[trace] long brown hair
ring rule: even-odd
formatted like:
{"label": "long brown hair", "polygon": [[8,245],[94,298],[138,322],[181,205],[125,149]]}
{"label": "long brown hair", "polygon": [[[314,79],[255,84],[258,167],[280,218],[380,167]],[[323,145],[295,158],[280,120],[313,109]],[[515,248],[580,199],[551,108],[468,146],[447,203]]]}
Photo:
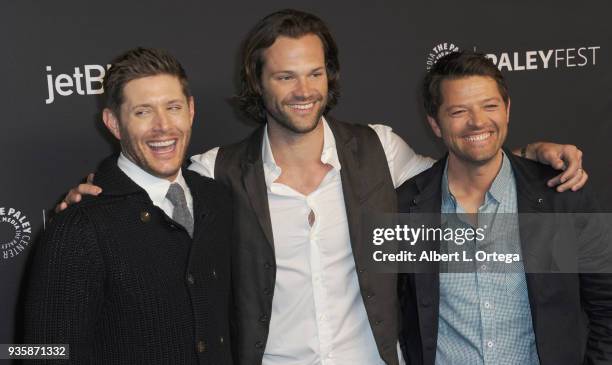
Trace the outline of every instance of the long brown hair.
{"label": "long brown hair", "polygon": [[328,81],[328,100],[324,113],[326,113],[336,105],[339,97],[339,66],[337,46],[329,30],[324,22],[315,15],[292,9],[286,9],[270,14],[259,21],[249,33],[243,43],[241,55],[240,90],[238,94],[234,99],[242,112],[255,121],[261,123],[266,123],[266,115],[264,103],[262,98],[263,90],[261,84],[261,75],[263,63],[262,55],[265,50],[272,45],[279,36],[284,36],[292,38],[297,38],[309,34],[317,35],[321,39],[324,49],[326,70]]}

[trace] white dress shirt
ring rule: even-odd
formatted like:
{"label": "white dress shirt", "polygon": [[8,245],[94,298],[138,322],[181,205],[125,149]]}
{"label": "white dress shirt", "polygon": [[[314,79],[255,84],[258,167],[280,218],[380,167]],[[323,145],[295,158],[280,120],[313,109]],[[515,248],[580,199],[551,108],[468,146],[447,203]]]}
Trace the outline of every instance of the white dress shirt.
{"label": "white dress shirt", "polygon": [[[351,245],[340,174],[341,167],[338,157],[334,137],[327,123],[324,119],[324,141],[321,162],[333,166],[316,190],[306,196],[283,184],[274,182],[282,174],[273,157],[266,129],[262,146],[262,155],[274,241],[277,272],[273,298],[269,332],[262,365],[291,364],[306,364],[343,365],[364,364],[373,365],[384,364],[379,355],[360,291]],[[418,155],[386,125],[371,125],[382,142],[394,185],[398,186],[406,180],[431,166],[433,160]],[[218,147],[203,154],[192,157],[192,164],[189,169],[212,178]],[[308,216],[312,210],[315,217],[313,227],[309,225]]]}
{"label": "white dress shirt", "polygon": [[184,190],[187,206],[192,217],[193,217],[193,199],[190,190],[185,181],[180,168],[177,176],[173,182],[165,179],[154,176],[147,172],[130,160],[121,152],[117,162],[118,167],[133,181],[139,186],[145,190],[154,205],[162,209],[168,217],[172,217],[174,206],[166,197],[170,185],[175,182],[179,184]]}

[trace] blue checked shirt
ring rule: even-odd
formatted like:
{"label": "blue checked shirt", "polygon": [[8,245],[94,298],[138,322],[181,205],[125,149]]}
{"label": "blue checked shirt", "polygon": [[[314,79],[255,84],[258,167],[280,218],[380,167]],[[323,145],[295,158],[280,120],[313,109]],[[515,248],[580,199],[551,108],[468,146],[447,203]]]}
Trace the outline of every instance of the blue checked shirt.
{"label": "blue checked shirt", "polygon": [[[509,365],[539,365],[525,276],[522,262],[515,263],[515,269],[510,272],[489,272],[490,264],[475,261],[476,272],[466,273],[440,273],[440,296],[436,364],[441,365],[488,365],[492,364]],[[504,154],[501,168],[490,189],[486,194],[484,203],[479,209],[479,222],[481,227],[487,219],[490,230],[486,235],[487,239],[513,246],[514,252],[520,253],[520,243],[518,227],[518,217],[514,214],[497,214],[501,213],[517,213],[517,203],[515,179],[508,158]],[[442,184],[442,213],[466,213],[448,189],[447,167],[445,167]],[[476,250],[485,242],[472,241]]]}

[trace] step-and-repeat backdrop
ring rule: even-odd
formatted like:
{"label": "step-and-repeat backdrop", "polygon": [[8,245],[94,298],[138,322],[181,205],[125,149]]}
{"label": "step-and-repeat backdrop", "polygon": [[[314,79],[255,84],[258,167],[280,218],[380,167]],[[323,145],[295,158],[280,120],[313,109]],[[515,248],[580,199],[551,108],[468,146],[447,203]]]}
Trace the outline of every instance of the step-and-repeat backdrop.
{"label": "step-and-repeat backdrop", "polygon": [[327,22],[340,46],[342,99],[331,114],[340,119],[362,123],[387,123],[420,154],[438,157],[444,152],[426,124],[419,97],[419,84],[427,68],[439,57],[453,50],[473,49],[488,53],[508,79],[513,106],[507,145],[514,147],[541,140],[575,144],[585,152],[584,163],[591,176],[589,185],[600,193],[602,202],[611,206],[612,160],[612,29],[609,18],[612,6],[608,1],[554,1],[519,5],[509,2],[470,2],[446,0],[425,2],[391,1],[317,1],[303,2],[274,0],[254,1],[103,1],[3,1],[0,7],[1,70],[0,197],[0,343],[13,343],[19,331],[20,292],[29,254],[53,207],[63,193],[96,167],[97,163],[115,148],[100,119],[99,96],[103,92],[101,81],[112,57],[134,46],[166,48],[179,58],[188,72],[196,102],[196,118],[190,151],[191,155],[245,137],[254,127],[237,114],[228,100],[235,93],[238,46],[250,27],[263,15],[289,6],[316,13]]}

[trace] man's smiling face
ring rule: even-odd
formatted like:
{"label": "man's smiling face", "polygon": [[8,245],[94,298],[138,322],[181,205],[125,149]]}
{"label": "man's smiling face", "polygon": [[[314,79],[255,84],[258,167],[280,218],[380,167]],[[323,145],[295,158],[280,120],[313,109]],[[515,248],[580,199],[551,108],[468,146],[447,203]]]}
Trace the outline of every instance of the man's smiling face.
{"label": "man's smiling face", "polygon": [[497,156],[506,138],[509,120],[510,102],[506,105],[496,82],[493,78],[485,76],[470,76],[453,79],[442,80],[440,87],[442,102],[435,118],[428,116],[428,120],[435,134],[442,139],[449,150],[449,154],[453,157],[468,163],[478,165],[485,164]]}
{"label": "man's smiling face", "polygon": [[191,130],[194,114],[194,107],[193,98],[189,98],[184,94],[181,83],[177,77],[164,74],[135,79],[126,83],[123,89],[123,99],[118,118],[109,109],[105,110],[105,122],[111,131],[120,141],[123,153],[132,161],[149,173],[155,176],[173,181],[182,165],[191,134]]}
{"label": "man's smiling face", "polygon": [[282,36],[278,37],[272,45],[263,52],[263,64],[261,76],[261,81],[264,104],[266,109],[268,122],[274,123],[294,133],[307,133],[315,129],[319,122],[327,104],[328,85],[323,44],[317,35],[307,34],[298,38],[293,38]]}

